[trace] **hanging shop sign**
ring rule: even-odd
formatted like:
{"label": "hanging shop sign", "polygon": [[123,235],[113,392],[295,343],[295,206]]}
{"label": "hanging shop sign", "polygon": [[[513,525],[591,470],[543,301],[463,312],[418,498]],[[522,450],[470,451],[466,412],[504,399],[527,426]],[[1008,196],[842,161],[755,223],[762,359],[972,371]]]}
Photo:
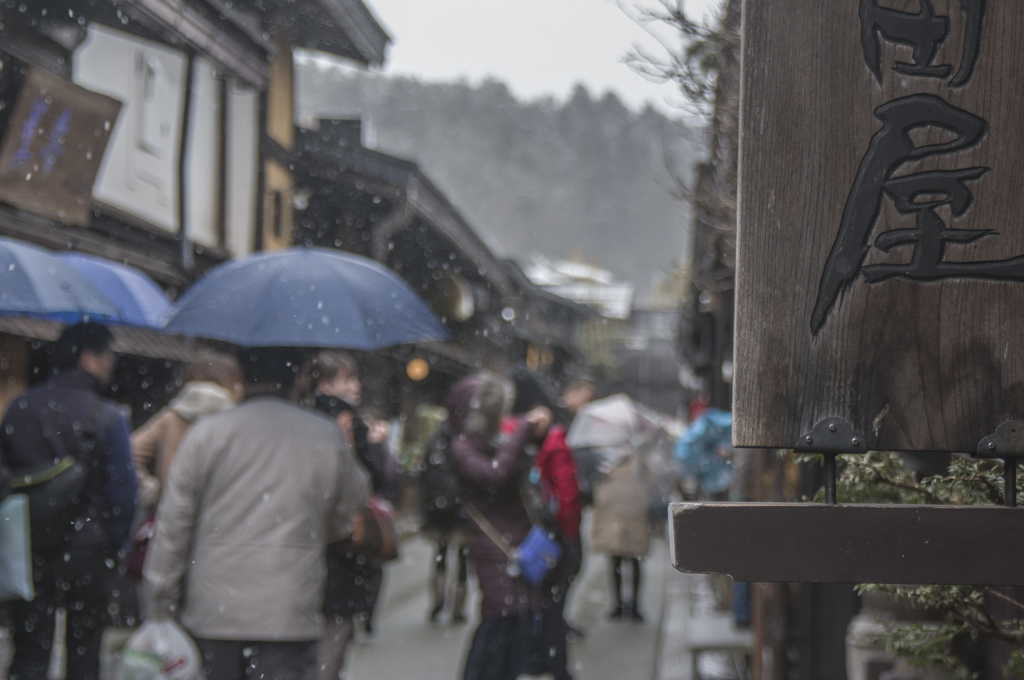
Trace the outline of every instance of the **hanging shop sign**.
{"label": "hanging shop sign", "polygon": [[846,449],[973,451],[1004,422],[1024,419],[1024,171],[1020,160],[1024,149],[1023,13],[1018,3],[977,0],[746,0],[744,10],[734,421],[735,444],[791,448],[811,438],[815,426],[833,417],[849,428]]}
{"label": "hanging shop sign", "polygon": [[[1023,13],[1017,3],[976,0],[745,0],[743,21],[733,434],[737,446],[790,448],[823,455],[826,503],[676,503],[670,509],[674,565],[682,571],[728,573],[741,580],[1024,585],[1014,566],[1020,556],[1002,538],[1024,530],[1024,512],[1015,507],[1017,463],[1024,458],[1024,182],[1024,84]],[[836,505],[837,456],[872,450],[958,451],[1004,460],[1004,507],[950,507],[907,505]]]}
{"label": "hanging shop sign", "polygon": [[41,69],[33,67],[26,74],[0,148],[0,200],[19,208],[71,225],[87,226],[92,218],[92,188],[121,106],[117,100],[88,90]]}

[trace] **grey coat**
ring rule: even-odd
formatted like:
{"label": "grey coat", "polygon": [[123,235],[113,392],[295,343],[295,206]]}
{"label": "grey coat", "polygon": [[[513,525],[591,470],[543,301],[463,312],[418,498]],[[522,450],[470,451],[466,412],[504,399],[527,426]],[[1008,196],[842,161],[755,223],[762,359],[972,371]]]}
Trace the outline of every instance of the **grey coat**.
{"label": "grey coat", "polygon": [[200,639],[310,641],[321,637],[325,543],[345,538],[351,530],[348,518],[364,504],[369,492],[368,480],[334,423],[275,396],[250,398],[235,409],[199,420],[183,439],[158,509],[156,527],[143,572],[150,612],[156,616],[174,614],[189,632]]}

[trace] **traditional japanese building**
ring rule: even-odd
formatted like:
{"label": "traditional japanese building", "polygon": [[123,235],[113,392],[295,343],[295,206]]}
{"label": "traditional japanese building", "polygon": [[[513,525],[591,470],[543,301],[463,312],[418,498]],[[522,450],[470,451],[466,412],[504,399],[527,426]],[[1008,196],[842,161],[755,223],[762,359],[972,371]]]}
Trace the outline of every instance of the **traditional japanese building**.
{"label": "traditional japanese building", "polygon": [[[289,165],[295,147],[293,53],[296,48],[319,50],[365,65],[381,65],[389,39],[360,0],[49,0],[0,4],[0,172],[12,175],[0,190],[0,234],[53,250],[76,250],[130,265],[149,275],[173,295],[209,267],[225,259],[292,244],[294,181]],[[0,351],[15,361],[6,361],[0,380],[18,389],[27,383],[33,362],[25,338],[52,340],[57,330],[30,322],[1,320]],[[184,357],[154,339],[137,337],[129,351],[172,361]]]}
{"label": "traditional japanese building", "polygon": [[[298,129],[294,159],[297,184],[295,243],[342,249],[370,257],[399,273],[432,308],[453,333],[454,343],[432,343],[399,349],[382,362],[376,374],[387,377],[388,386],[377,385],[377,393],[389,392],[405,406],[422,398],[438,401],[456,378],[482,368],[499,370],[521,361],[548,375],[556,385],[579,362],[579,321],[590,313],[584,307],[535,287],[514,263],[497,258],[450,202],[414,163],[364,147],[362,122],[358,120],[318,120],[314,129]],[[404,368],[417,358],[416,366],[430,367],[425,377]]]}

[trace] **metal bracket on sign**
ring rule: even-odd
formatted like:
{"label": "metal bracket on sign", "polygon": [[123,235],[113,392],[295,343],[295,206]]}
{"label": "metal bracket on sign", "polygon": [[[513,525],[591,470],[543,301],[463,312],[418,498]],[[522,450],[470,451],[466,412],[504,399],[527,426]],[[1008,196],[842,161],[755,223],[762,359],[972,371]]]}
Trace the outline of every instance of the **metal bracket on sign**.
{"label": "metal bracket on sign", "polygon": [[856,432],[840,418],[830,417],[819,421],[810,432],[803,434],[794,449],[796,452],[822,454],[824,461],[825,486],[826,504],[836,504],[836,456],[840,454],[860,454],[867,453],[868,449],[866,438]]}
{"label": "metal bracket on sign", "polygon": [[1006,421],[997,427],[995,433],[984,438],[980,441],[974,457],[988,459],[1001,459],[1004,464],[1004,502],[1007,507],[1016,507],[1016,475],[1018,462],[1024,455],[1024,422],[1018,421]]}

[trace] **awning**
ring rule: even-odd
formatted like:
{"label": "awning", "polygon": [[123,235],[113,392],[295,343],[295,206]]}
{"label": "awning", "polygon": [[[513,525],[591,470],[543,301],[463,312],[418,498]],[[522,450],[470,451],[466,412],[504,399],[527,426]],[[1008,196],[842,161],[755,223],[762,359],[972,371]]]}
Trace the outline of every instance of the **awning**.
{"label": "awning", "polygon": [[[153,330],[115,326],[108,326],[114,338],[112,349],[117,352],[152,358],[183,362],[191,361],[195,353],[192,343],[189,339],[163,334]],[[0,317],[0,332],[49,342],[56,341],[65,325],[57,322],[13,317]]]}

